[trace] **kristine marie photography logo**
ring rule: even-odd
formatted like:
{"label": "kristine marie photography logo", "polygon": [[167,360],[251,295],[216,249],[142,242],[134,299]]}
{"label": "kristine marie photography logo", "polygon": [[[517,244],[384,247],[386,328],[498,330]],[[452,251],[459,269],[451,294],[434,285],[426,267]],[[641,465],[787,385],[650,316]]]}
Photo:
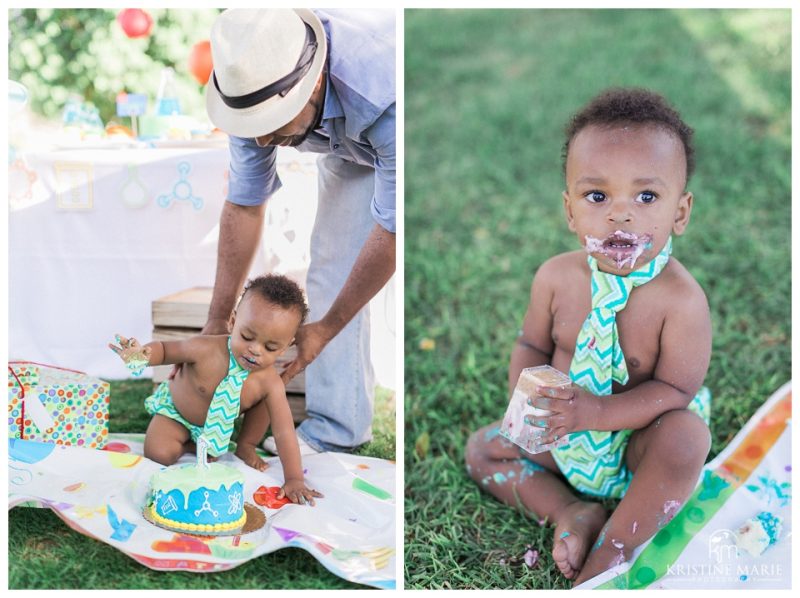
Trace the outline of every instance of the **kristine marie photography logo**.
{"label": "kristine marie photography logo", "polygon": [[785,581],[784,573],[782,565],[777,563],[763,563],[753,562],[753,557],[737,548],[737,536],[734,531],[727,529],[721,529],[713,532],[708,540],[708,548],[707,563],[676,563],[668,567],[668,575],[673,576],[675,580],[686,582],[712,582],[717,581],[724,582],[756,580],[760,582],[781,582]]}

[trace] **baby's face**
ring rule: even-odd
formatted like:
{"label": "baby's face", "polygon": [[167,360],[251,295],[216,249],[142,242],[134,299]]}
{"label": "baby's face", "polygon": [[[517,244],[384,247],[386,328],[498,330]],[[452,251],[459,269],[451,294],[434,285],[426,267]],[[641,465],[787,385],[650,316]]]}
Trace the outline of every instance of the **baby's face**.
{"label": "baby's face", "polygon": [[614,126],[610,128],[593,125],[581,130],[571,141],[566,164],[566,190],[563,195],[568,224],[590,254],[596,258],[600,269],[614,274],[625,275],[649,262],[662,250],[671,234],[681,235],[689,221],[692,203],[692,194],[684,192],[686,167],[683,145],[673,132],[651,125]]}
{"label": "baby's face", "polygon": [[300,323],[300,314],[295,309],[285,309],[275,305],[255,293],[248,292],[241,301],[237,309],[231,336],[231,349],[235,359],[244,368],[251,371],[261,370],[274,364],[277,359],[291,344]]}

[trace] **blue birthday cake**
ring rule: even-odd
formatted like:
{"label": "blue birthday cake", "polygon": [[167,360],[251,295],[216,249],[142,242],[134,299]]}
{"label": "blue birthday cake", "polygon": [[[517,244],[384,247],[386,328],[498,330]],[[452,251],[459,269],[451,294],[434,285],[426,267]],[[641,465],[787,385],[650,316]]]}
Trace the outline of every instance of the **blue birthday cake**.
{"label": "blue birthday cake", "polygon": [[240,533],[247,519],[244,507],[244,475],[234,468],[217,462],[203,465],[187,464],[165,468],[152,476],[150,483],[150,491],[145,509],[153,523],[169,530],[198,535],[224,535]]}

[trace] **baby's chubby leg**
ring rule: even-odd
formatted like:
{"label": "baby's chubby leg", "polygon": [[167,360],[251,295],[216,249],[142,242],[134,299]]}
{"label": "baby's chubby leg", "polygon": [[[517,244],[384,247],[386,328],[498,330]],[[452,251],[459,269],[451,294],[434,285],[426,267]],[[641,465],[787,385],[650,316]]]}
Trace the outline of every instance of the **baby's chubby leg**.
{"label": "baby's chubby leg", "polygon": [[177,462],[186,450],[186,444],[190,437],[189,430],[180,423],[160,414],[155,414],[147,428],[144,445],[144,456],[163,465],[171,465]]}
{"label": "baby's chubby leg", "polygon": [[628,560],[634,549],[646,541],[671,520],[694,490],[710,448],[710,432],[701,418],[687,410],[676,410],[665,413],[648,426],[633,433],[626,452],[626,464],[633,473],[632,481],[623,499],[608,521],[590,554],[576,583],[581,583],[610,568]]}
{"label": "baby's chubby leg", "polygon": [[564,575],[569,578],[575,577],[582,566],[587,552],[606,520],[605,511],[601,505],[579,500],[558,472],[558,467],[549,452],[533,454],[523,459],[519,447],[498,434],[501,422],[496,422],[475,432],[469,439],[466,447],[465,458],[468,473],[479,486],[502,502],[516,508],[522,508],[542,525],[546,520],[556,524],[553,554],[555,562]]}

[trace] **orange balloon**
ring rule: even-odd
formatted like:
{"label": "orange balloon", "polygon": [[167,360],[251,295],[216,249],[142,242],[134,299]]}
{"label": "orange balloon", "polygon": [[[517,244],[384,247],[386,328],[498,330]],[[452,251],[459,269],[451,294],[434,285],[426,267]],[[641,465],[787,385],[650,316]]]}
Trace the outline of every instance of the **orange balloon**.
{"label": "orange balloon", "polygon": [[213,66],[210,42],[209,40],[204,40],[194,44],[191,50],[188,61],[188,66],[189,70],[196,80],[202,85],[206,85],[210,77]]}

